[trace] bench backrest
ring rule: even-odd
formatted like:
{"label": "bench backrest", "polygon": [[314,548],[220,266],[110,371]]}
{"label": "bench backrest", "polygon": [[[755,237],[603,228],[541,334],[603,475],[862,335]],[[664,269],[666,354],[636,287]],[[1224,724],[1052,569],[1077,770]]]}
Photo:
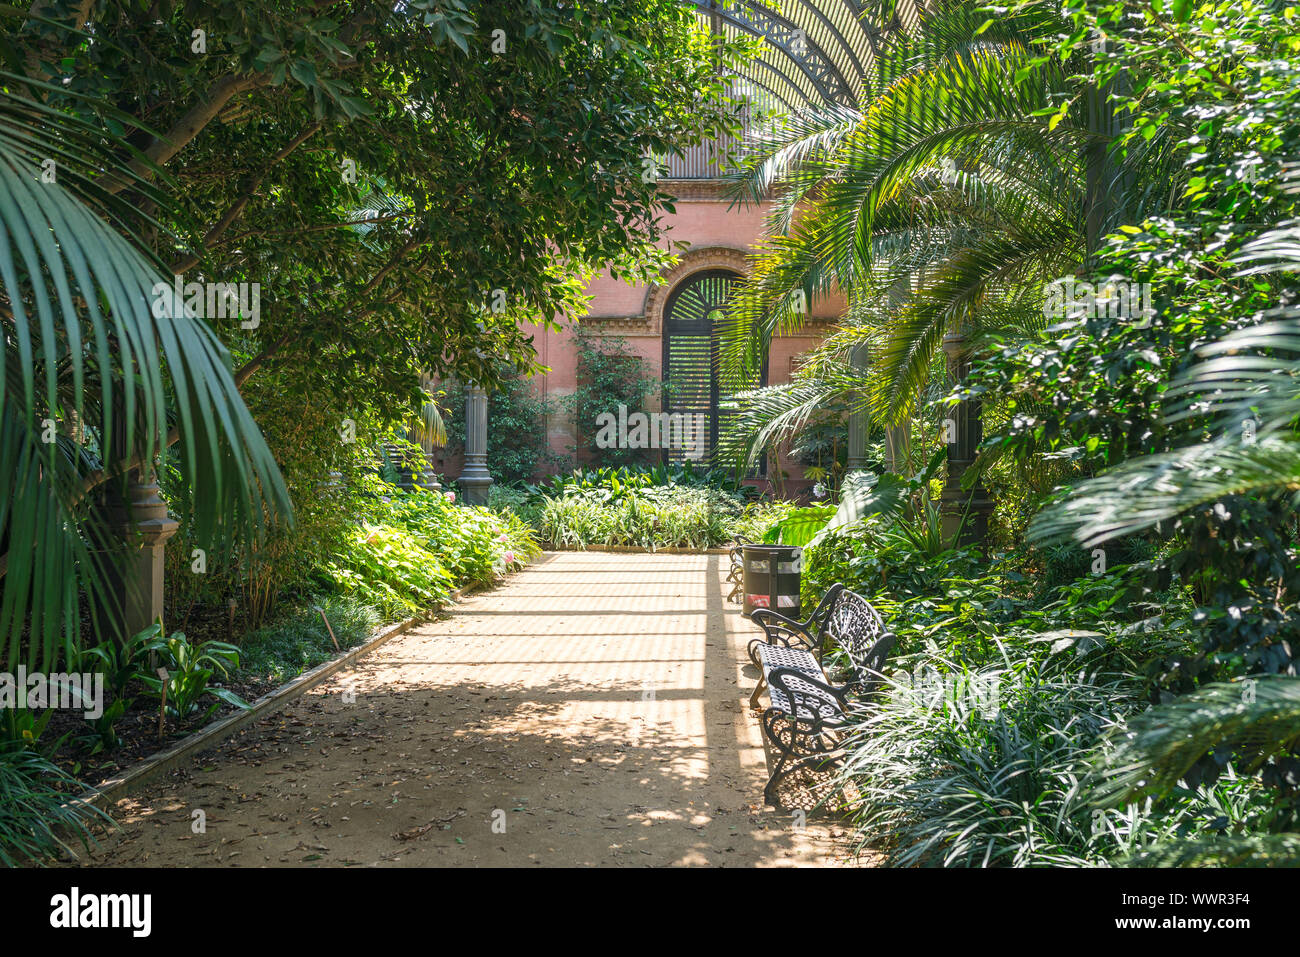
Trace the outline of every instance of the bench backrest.
{"label": "bench backrest", "polygon": [[881,616],[863,597],[848,589],[843,589],[836,598],[827,620],[825,634],[847,653],[851,661],[853,674],[848,682],[862,692],[868,691],[880,681],[879,675],[894,644],[894,636],[888,632]]}
{"label": "bench backrest", "polygon": [[748,545],[756,544],[742,537],[737,537],[731,544],[729,548],[729,555],[732,571],[735,572],[743,568],[743,548]]}

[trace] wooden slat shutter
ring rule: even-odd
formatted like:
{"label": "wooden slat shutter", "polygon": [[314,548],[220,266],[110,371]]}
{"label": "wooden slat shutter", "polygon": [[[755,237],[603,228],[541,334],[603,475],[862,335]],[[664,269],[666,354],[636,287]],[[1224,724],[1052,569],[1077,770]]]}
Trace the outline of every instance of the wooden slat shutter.
{"label": "wooden slat shutter", "polygon": [[[720,396],[718,378],[718,328],[723,309],[733,289],[742,277],[728,270],[710,270],[690,276],[671,293],[665,306],[663,338],[663,377],[665,392],[664,409],[669,412],[704,416],[706,443],[703,456],[695,460],[701,465],[711,459],[718,440],[719,430],[734,411],[734,405],[727,396]],[[666,462],[677,464],[692,459],[684,449],[668,449],[665,453]]]}

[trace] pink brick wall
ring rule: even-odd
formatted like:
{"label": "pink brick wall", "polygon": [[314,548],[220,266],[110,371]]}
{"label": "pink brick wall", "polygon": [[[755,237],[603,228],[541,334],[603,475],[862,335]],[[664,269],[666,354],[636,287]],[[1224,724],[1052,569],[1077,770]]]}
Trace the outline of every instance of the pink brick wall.
{"label": "pink brick wall", "polygon": [[[665,182],[665,190],[677,196],[675,214],[665,216],[670,240],[689,242],[690,248],[679,267],[666,275],[658,287],[634,286],[603,274],[590,280],[586,290],[592,298],[587,316],[563,319],[560,331],[538,330],[533,339],[541,364],[550,370],[533,378],[533,388],[547,398],[558,399],[573,392],[576,386],[577,347],[574,339],[578,322],[586,335],[623,338],[629,350],[644,358],[648,374],[661,377],[663,348],[660,326],[664,300],[668,292],[691,273],[708,268],[727,268],[747,275],[746,254],[761,236],[765,208],[732,207],[720,197],[720,186],[709,181]],[[839,319],[846,307],[842,296],[812,304],[812,322],[800,336],[775,338],[769,354],[768,384],[788,382],[799,355],[816,345],[829,320]],[[574,425],[561,415],[554,415],[547,426],[550,448],[567,459],[575,438]],[[799,465],[782,458],[782,467],[788,474],[787,495],[807,487]],[[459,462],[443,459],[448,475],[458,473]]]}

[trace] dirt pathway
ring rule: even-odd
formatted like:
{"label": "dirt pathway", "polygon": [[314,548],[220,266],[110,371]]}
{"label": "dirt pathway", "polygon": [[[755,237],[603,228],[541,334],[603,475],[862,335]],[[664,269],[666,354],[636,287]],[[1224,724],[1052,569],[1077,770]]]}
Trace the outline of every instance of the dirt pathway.
{"label": "dirt pathway", "polygon": [[[275,715],[114,807],[123,828],[90,858],[93,864],[161,866],[586,865],[784,865],[835,863],[846,858],[843,826],[815,819],[800,828],[790,814],[763,807],[764,760],[757,725],[744,702],[754,680],[743,647],[755,629],[724,601],[726,556],[552,553],[495,590],[472,598],[446,619],[411,630]],[[197,811],[207,830],[195,834]]]}

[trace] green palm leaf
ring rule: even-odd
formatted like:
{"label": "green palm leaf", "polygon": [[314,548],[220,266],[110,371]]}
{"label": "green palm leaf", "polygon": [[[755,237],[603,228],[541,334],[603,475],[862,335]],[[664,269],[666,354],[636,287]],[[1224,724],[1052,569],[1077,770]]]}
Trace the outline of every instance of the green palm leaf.
{"label": "green palm leaf", "polygon": [[1237,682],[1211,684],[1133,717],[1123,732],[1105,742],[1097,759],[1101,782],[1095,794],[1102,805],[1122,806],[1149,795],[1166,793],[1182,779],[1197,761],[1212,751],[1247,746],[1260,762],[1272,755],[1292,750],[1300,743],[1300,680],[1277,675]]}
{"label": "green palm leaf", "polygon": [[8,663],[50,664],[57,649],[77,642],[80,592],[94,605],[107,586],[110,558],[100,551],[112,537],[88,502],[89,492],[106,480],[154,460],[173,436],[179,440],[179,459],[195,493],[194,534],[218,552],[240,535],[256,535],[274,513],[291,514],[287,493],[273,458],[234,386],[228,353],[212,331],[172,302],[155,317],[159,289],[171,290],[171,281],[60,182],[43,182],[31,160],[33,129],[15,126],[10,112],[0,130],[0,350],[0,468],[14,479],[0,494],[0,530],[5,546],[3,598],[0,602],[0,646]]}

